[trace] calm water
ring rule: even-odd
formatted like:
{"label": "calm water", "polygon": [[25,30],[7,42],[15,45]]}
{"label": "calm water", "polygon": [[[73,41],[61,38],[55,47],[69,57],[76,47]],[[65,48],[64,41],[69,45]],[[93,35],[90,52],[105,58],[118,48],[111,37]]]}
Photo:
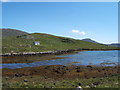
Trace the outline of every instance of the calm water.
{"label": "calm water", "polygon": [[113,50],[115,51],[85,51],[79,52],[76,54],[66,55],[60,56],[62,55],[56,57],[68,57],[68,58],[53,60],[46,60],[37,62],[29,63],[20,63],[6,64],[2,64],[2,68],[8,68],[12,69],[19,68],[30,67],[34,67],[46,65],[100,65],[102,63],[116,63],[117,65],[118,61],[118,53],[119,51],[117,50]]}

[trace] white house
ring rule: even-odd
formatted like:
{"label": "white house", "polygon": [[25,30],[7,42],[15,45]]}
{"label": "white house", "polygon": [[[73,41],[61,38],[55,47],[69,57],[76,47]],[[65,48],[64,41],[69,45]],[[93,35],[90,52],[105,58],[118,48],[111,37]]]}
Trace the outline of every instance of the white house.
{"label": "white house", "polygon": [[38,41],[33,42],[34,45],[40,45],[40,42]]}

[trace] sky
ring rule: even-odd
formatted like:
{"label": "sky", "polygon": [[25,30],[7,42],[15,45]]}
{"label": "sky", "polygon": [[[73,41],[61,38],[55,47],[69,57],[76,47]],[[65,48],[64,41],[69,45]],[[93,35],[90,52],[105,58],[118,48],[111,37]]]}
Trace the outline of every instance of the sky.
{"label": "sky", "polygon": [[60,36],[73,38],[78,39],[90,38],[97,41],[101,43],[105,43],[106,44],[118,42],[118,3],[116,2],[6,2],[2,3],[2,28],[9,28],[16,29],[24,31],[31,33],[37,32],[40,33],[46,33],[55,35]]}
{"label": "sky", "polygon": [[119,0],[0,0],[0,1],[5,2],[119,2]]}

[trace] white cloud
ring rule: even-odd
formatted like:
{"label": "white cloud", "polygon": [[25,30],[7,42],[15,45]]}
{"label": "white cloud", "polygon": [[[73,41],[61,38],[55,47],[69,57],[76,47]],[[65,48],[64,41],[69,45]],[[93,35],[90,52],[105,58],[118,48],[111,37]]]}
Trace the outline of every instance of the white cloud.
{"label": "white cloud", "polygon": [[72,32],[73,33],[80,34],[81,35],[85,35],[87,33],[83,32],[82,32],[78,30],[73,29]]}
{"label": "white cloud", "polygon": [[2,2],[6,2],[10,0],[8,0],[0,0]]}

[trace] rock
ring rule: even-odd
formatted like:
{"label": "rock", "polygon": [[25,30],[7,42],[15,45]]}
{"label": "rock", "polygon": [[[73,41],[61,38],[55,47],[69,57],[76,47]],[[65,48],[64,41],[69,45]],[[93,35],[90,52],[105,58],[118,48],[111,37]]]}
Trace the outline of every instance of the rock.
{"label": "rock", "polygon": [[92,82],[90,85],[90,88],[96,88],[96,84],[95,86]]}
{"label": "rock", "polygon": [[120,83],[116,82],[118,83],[113,83],[117,85]]}
{"label": "rock", "polygon": [[99,82],[94,82],[93,85],[99,85],[101,83]]}
{"label": "rock", "polygon": [[6,79],[9,79],[9,77],[6,77]]}
{"label": "rock", "polygon": [[16,77],[20,77],[24,76],[24,74],[15,74]]}
{"label": "rock", "polygon": [[98,72],[101,72],[101,70],[98,70]]}
{"label": "rock", "polygon": [[2,83],[2,86],[7,86],[7,84]]}
{"label": "rock", "polygon": [[89,88],[91,87],[87,85],[87,86],[84,87]]}
{"label": "rock", "polygon": [[53,72],[60,73],[58,70],[53,70]]}
{"label": "rock", "polygon": [[92,68],[92,66],[91,65],[87,65],[88,68]]}
{"label": "rock", "polygon": [[26,82],[23,84],[27,86],[28,85]]}
{"label": "rock", "polygon": [[77,69],[76,72],[80,72],[82,71]]}
{"label": "rock", "polygon": [[76,90],[82,90],[84,89],[80,86],[78,86]]}
{"label": "rock", "polygon": [[47,79],[47,76],[44,76],[45,79]]}
{"label": "rock", "polygon": [[28,80],[24,79],[24,82],[28,82]]}
{"label": "rock", "polygon": [[74,68],[79,69],[81,68],[77,66]]}
{"label": "rock", "polygon": [[101,69],[104,70],[105,70],[105,68]]}
{"label": "rock", "polygon": [[97,77],[93,77],[91,78],[95,78]]}
{"label": "rock", "polygon": [[62,66],[65,67],[67,66]]}
{"label": "rock", "polygon": [[77,84],[81,86],[81,83],[79,83]]}

